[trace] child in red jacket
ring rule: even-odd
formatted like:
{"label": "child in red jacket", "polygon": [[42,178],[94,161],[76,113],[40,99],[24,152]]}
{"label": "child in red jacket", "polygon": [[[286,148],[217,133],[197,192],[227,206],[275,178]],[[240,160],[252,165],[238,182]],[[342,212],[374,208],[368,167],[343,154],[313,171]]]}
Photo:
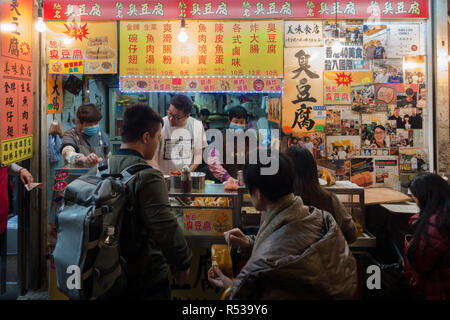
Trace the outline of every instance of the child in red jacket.
{"label": "child in red jacket", "polygon": [[410,189],[413,197],[420,209],[419,213],[411,217],[410,221],[410,225],[414,230],[411,241],[405,246],[405,257],[404,264],[406,277],[414,289],[425,295],[426,299],[431,300],[450,300],[450,210],[450,188],[447,182],[438,175],[429,173],[417,177],[411,182]]}

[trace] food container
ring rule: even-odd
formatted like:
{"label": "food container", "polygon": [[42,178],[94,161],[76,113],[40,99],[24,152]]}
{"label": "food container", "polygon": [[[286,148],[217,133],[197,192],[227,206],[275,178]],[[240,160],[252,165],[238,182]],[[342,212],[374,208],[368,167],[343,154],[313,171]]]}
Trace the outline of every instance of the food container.
{"label": "food container", "polygon": [[176,175],[178,176],[172,175],[170,175],[170,179],[169,180],[170,184],[170,188],[171,192],[181,192],[181,175]]}
{"label": "food container", "polygon": [[192,188],[192,192],[204,192],[205,190],[205,182],[206,174],[202,172],[192,172],[191,174]]}

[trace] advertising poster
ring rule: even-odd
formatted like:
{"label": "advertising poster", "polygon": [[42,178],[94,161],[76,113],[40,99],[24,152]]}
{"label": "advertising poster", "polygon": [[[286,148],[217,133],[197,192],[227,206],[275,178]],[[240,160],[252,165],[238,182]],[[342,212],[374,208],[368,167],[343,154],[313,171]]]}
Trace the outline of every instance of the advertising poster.
{"label": "advertising poster", "polygon": [[428,170],[429,166],[429,162],[427,148],[399,148],[399,163],[400,173],[418,173],[423,172]]}
{"label": "advertising poster", "polygon": [[425,85],[423,84],[424,85],[419,85],[418,99],[417,103],[417,107],[422,109],[427,107],[427,90]]}
{"label": "advertising poster", "polygon": [[375,104],[380,106],[380,108],[382,107],[384,111],[387,111],[387,105],[396,105],[397,103],[397,98],[396,91],[397,87],[395,84],[379,83],[374,85],[375,97]]}
{"label": "advertising poster", "polygon": [[117,29],[116,22],[94,22],[69,21],[65,22],[47,22],[46,43],[46,54],[50,74],[112,74],[117,73]]}
{"label": "advertising poster", "polygon": [[373,72],[367,71],[355,71],[351,72],[341,71],[343,72],[335,71],[324,71],[324,88],[323,92],[324,96],[324,105],[351,105],[352,103],[351,95],[352,89],[351,91],[352,86],[367,84],[373,84]]}
{"label": "advertising poster", "polygon": [[325,133],[321,132],[312,132],[310,133],[301,133],[296,136],[293,136],[291,140],[291,147],[296,145],[308,149],[316,160],[326,159],[326,138]]}
{"label": "advertising poster", "polygon": [[322,23],[319,21],[285,21],[285,27],[284,25],[285,35],[285,47],[319,47],[323,46],[323,40]]}
{"label": "advertising poster", "polygon": [[359,136],[360,132],[361,117],[359,113],[352,112],[348,106],[335,106],[331,107],[327,107],[327,122],[326,131],[327,135],[342,136],[346,135],[353,136]]}
{"label": "advertising poster", "polygon": [[337,136],[342,135],[341,120],[341,112],[349,108],[346,106],[327,106],[326,127],[325,132],[327,136]]}
{"label": "advertising poster", "polygon": [[[287,48],[284,50],[285,54],[284,89],[282,98],[283,112],[282,119],[283,123],[282,126],[291,128],[293,134],[315,130],[324,128],[326,118],[326,114],[323,108],[318,109],[317,106],[323,106],[323,96],[322,92],[323,86],[323,48],[311,48]],[[318,120],[321,125],[316,129],[316,120],[313,118],[320,112],[321,116]]]}
{"label": "advertising poster", "polygon": [[374,83],[404,83],[403,70],[403,59],[378,59],[373,61]]}
{"label": "advertising poster", "polygon": [[325,51],[324,55],[325,61],[325,71],[342,71],[365,70],[370,69],[370,62],[363,59],[363,51],[362,46],[356,46],[347,43],[345,38],[343,39],[336,39],[326,38],[325,41]]}
{"label": "advertising poster", "polygon": [[413,56],[411,57],[403,57],[403,65],[404,69],[405,79],[404,84],[424,84],[426,79],[426,56]]}
{"label": "advertising poster", "polygon": [[348,160],[353,157],[360,154],[361,142],[361,138],[358,136],[327,136],[326,148],[327,150],[327,159],[332,160]]}
{"label": "advertising poster", "polygon": [[351,164],[351,182],[356,184],[361,187],[372,187],[374,184],[374,169],[375,171],[374,161],[372,157],[357,157],[350,160]]}
{"label": "advertising poster", "polygon": [[19,0],[15,1],[0,1],[0,21],[2,25],[8,24],[16,27],[14,31],[4,31],[0,32],[1,49],[0,54],[0,134],[0,165],[7,165],[27,159],[32,157],[33,127],[33,90],[32,81],[33,77],[32,54],[32,21],[33,1],[27,0]]}
{"label": "advertising poster", "polygon": [[410,85],[405,84],[403,85],[399,84],[396,89],[397,93],[397,106],[401,108],[413,108],[417,107],[417,95],[419,87],[419,86],[414,84]]}
{"label": "advertising poster", "polygon": [[425,24],[423,23],[411,22],[406,24],[404,23],[401,24],[393,23],[389,25],[389,31],[388,36],[389,46],[386,47],[387,57],[390,58],[400,58],[404,56],[413,56],[425,54]]}
{"label": "advertising poster", "polygon": [[387,117],[386,113],[375,113],[371,114],[361,114],[362,119],[361,132],[362,144],[364,148],[390,148],[390,143],[387,130],[386,129]]}
{"label": "advertising poster", "polygon": [[376,156],[374,157],[369,157],[353,158],[351,161],[351,181],[356,184],[362,187],[386,187],[398,190],[400,188],[399,181],[398,157],[389,156],[385,157]]}
{"label": "advertising poster", "polygon": [[374,91],[374,86],[370,84],[366,85],[352,85],[351,90],[352,110],[358,112],[368,112],[370,107],[374,105],[375,101],[374,100],[375,96]]}
{"label": "advertising poster", "polygon": [[359,113],[353,112],[347,108],[346,109],[341,111],[340,118],[341,131],[341,135],[358,136],[360,135],[361,116]]}
{"label": "advertising poster", "polygon": [[383,25],[374,25],[364,25],[363,28],[364,33],[363,40],[363,45],[364,59],[370,59],[368,60],[379,59],[387,59],[386,49],[388,46],[388,26],[383,24]]}

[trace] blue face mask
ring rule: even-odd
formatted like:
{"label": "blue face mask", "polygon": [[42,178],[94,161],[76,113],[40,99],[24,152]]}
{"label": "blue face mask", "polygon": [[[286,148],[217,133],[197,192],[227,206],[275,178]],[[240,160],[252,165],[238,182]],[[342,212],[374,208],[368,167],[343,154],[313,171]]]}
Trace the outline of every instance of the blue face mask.
{"label": "blue face mask", "polygon": [[246,125],[241,125],[233,123],[230,123],[229,129],[230,128],[232,130],[236,131],[240,130],[244,130],[246,129]]}
{"label": "blue face mask", "polygon": [[85,135],[92,136],[98,133],[99,129],[99,126],[97,125],[95,126],[89,127],[85,127],[83,131]]}

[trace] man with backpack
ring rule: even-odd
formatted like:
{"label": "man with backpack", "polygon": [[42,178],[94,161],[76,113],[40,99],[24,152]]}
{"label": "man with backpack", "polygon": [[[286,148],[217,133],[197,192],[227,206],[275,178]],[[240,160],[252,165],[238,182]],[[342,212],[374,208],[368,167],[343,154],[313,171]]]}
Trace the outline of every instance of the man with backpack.
{"label": "man with backpack", "polygon": [[[174,277],[178,285],[183,285],[188,275],[192,256],[185,240],[183,232],[170,208],[167,193],[167,189],[163,175],[159,170],[150,167],[137,173],[137,175],[130,188],[136,199],[136,207],[133,215],[125,216],[123,220],[121,235],[121,244],[122,254],[127,262],[127,289],[124,294],[127,298],[164,299],[170,299],[171,295],[168,277],[168,264],[173,265]],[[154,155],[160,139],[163,122],[160,116],[147,105],[141,104],[134,104],[125,110],[122,131],[122,145],[115,155],[109,160],[110,173],[119,173],[124,169],[136,163],[146,164],[146,160],[152,159]]]}
{"label": "man with backpack", "polygon": [[163,122],[161,117],[146,104],[134,104],[125,110],[123,122],[121,147],[114,156],[91,169],[90,173],[71,182],[66,188],[63,195],[63,204],[57,215],[57,225],[58,239],[53,254],[56,270],[58,288],[70,298],[83,300],[126,299],[164,300],[172,298],[168,279],[169,265],[176,283],[182,287],[189,273],[192,254],[187,244],[182,230],[170,208],[165,180],[161,172],[147,164],[146,160],[152,159],[159,142]]}

